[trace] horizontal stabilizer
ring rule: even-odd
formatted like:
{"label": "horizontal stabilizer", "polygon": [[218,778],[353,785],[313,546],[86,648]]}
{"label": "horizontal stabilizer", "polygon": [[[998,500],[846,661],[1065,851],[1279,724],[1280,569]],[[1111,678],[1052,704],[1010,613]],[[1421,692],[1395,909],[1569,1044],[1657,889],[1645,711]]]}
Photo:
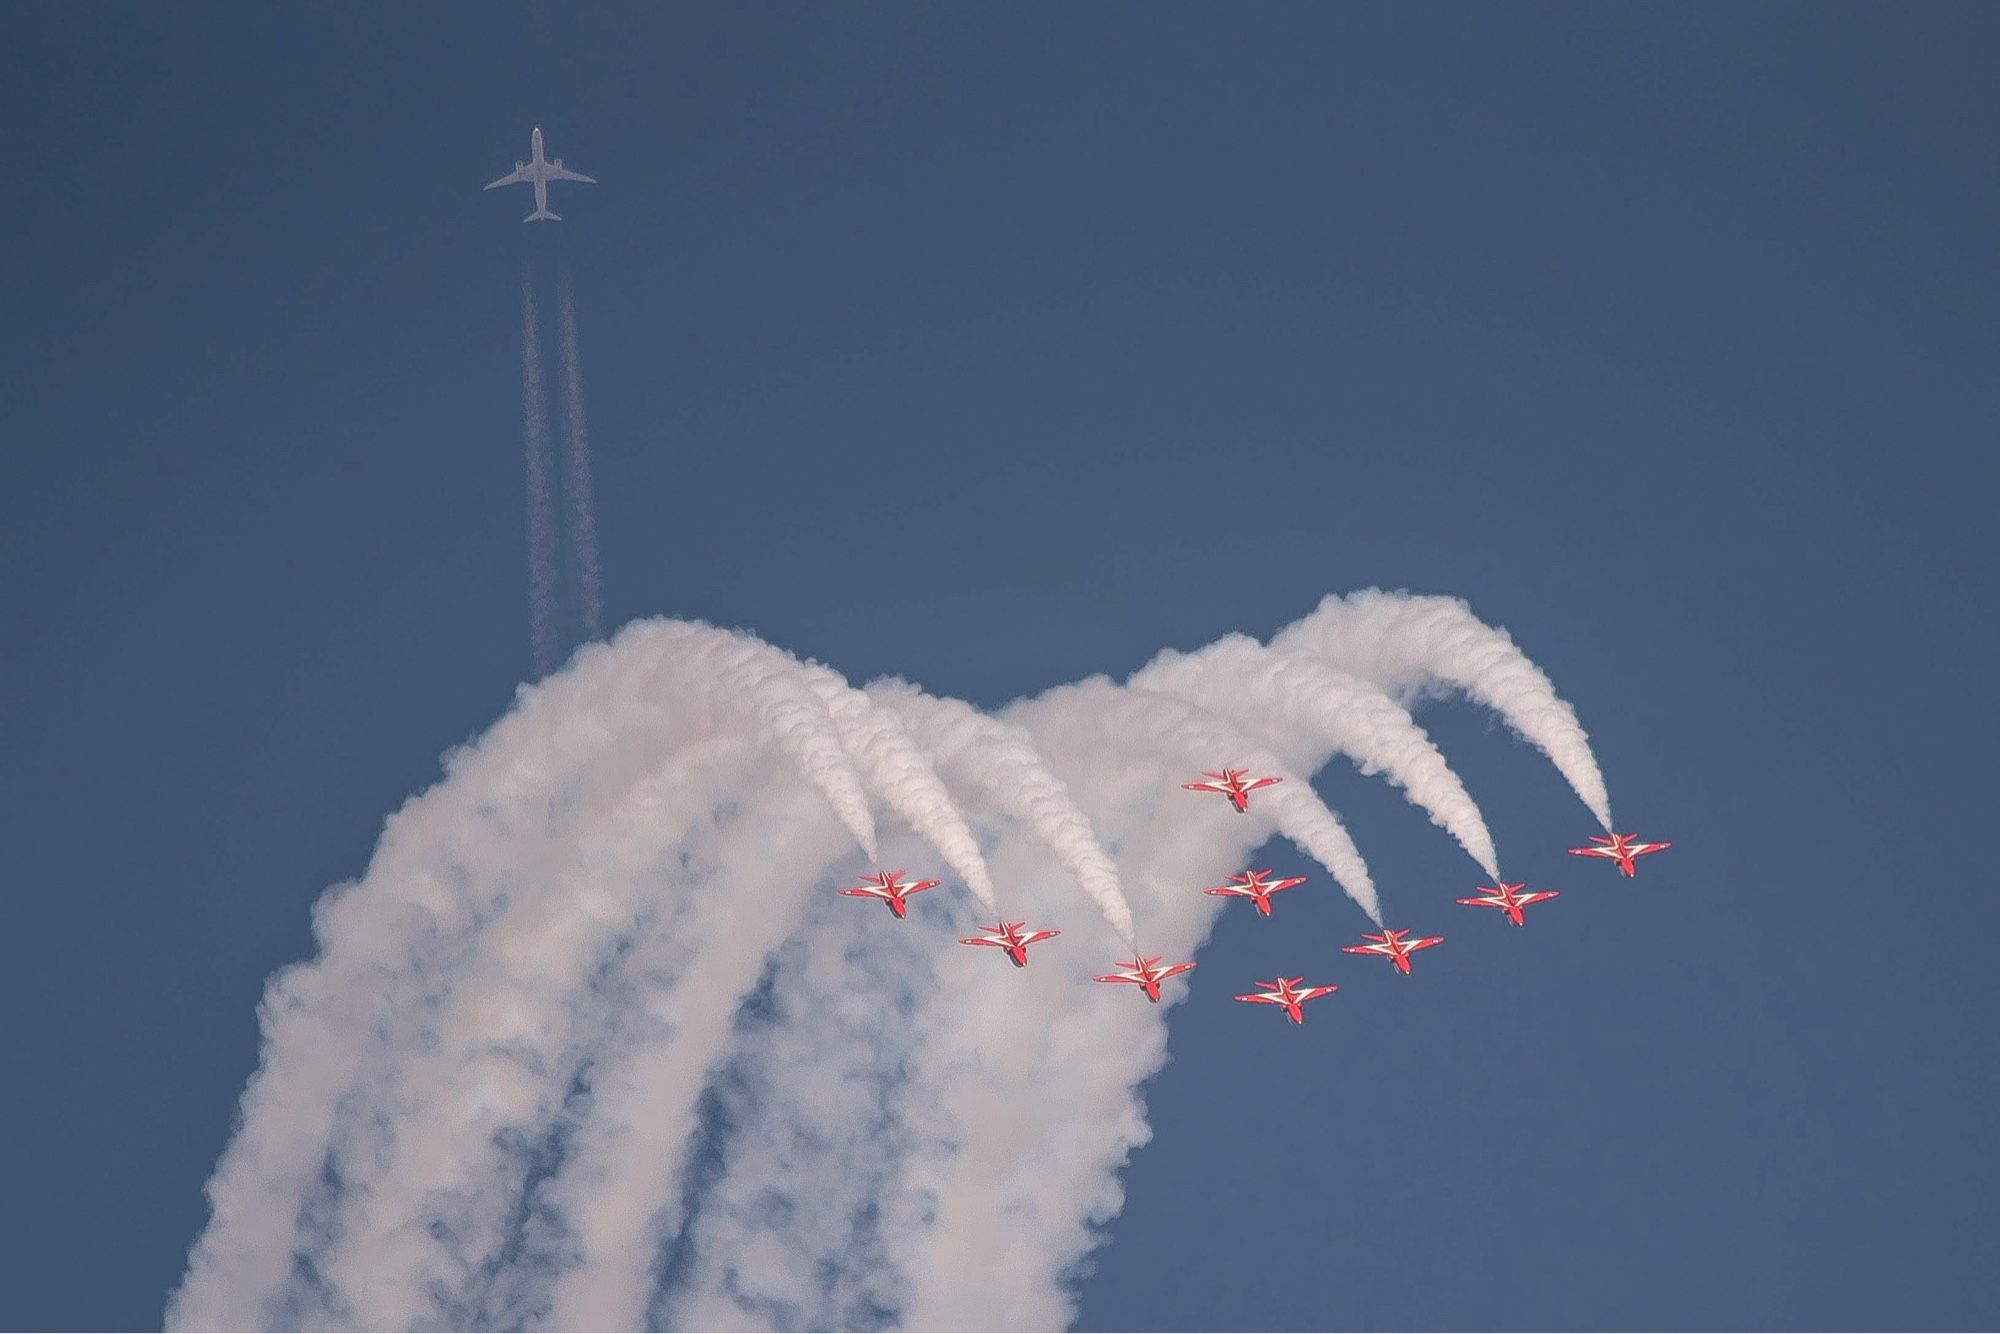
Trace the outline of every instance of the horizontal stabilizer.
{"label": "horizontal stabilizer", "polygon": [[522,221],[529,222],[541,220],[559,221],[561,216],[545,209],[531,213]]}

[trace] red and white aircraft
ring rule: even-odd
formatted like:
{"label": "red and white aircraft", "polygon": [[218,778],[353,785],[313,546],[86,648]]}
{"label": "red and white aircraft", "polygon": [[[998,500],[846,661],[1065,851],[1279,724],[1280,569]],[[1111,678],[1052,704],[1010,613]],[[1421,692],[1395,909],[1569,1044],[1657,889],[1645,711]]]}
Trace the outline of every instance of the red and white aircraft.
{"label": "red and white aircraft", "polygon": [[1157,1004],[1160,999],[1160,983],[1170,977],[1195,968],[1193,961],[1162,968],[1158,967],[1160,955],[1119,962],[1116,966],[1119,971],[1107,975],[1097,976],[1092,980],[1102,983],[1131,983],[1141,986],[1149,1002]]}
{"label": "red and white aircraft", "polygon": [[909,882],[904,879],[905,872],[899,870],[886,873],[875,873],[862,876],[864,885],[839,889],[838,893],[845,896],[878,898],[884,902],[897,919],[906,918],[906,900],[908,896],[936,886],[942,882],[933,879]]}
{"label": "red and white aircraft", "polygon": [[1443,937],[1420,938],[1413,940],[1403,939],[1409,935],[1408,930],[1386,930],[1379,934],[1363,933],[1363,940],[1368,943],[1341,947],[1343,952],[1354,954],[1377,954],[1389,958],[1403,975],[1409,975],[1411,971],[1409,956],[1417,951],[1442,943]]}
{"label": "red and white aircraft", "polygon": [[1669,842],[1648,843],[1636,842],[1637,834],[1614,834],[1609,837],[1590,836],[1590,842],[1595,846],[1569,849],[1572,855],[1599,857],[1616,861],[1625,877],[1634,877],[1636,873],[1633,860],[1638,856],[1659,852],[1672,846]]}
{"label": "red and white aircraft", "polygon": [[1240,813],[1247,812],[1249,792],[1281,782],[1281,777],[1263,777],[1245,782],[1246,769],[1226,769],[1219,772],[1203,771],[1205,781],[1181,784],[1185,790],[1216,792],[1227,796]]}
{"label": "red and white aircraft", "polygon": [[993,926],[980,925],[979,930],[984,934],[971,938],[960,938],[959,944],[971,946],[992,946],[1004,949],[1016,968],[1028,966],[1027,947],[1059,935],[1059,930],[1049,929],[1023,933],[1024,922],[1004,922]]}
{"label": "red and white aircraft", "polygon": [[1273,874],[1272,870],[1266,869],[1228,877],[1229,885],[1203,889],[1204,894],[1227,897],[1246,897],[1253,901],[1259,914],[1269,917],[1271,913],[1270,895],[1306,882],[1307,877],[1303,876],[1287,878],[1268,884],[1265,879]]}
{"label": "red and white aircraft", "polygon": [[1264,992],[1235,996],[1236,1001],[1248,1003],[1265,1003],[1283,1006],[1291,1023],[1303,1024],[1301,1006],[1304,1002],[1335,993],[1339,988],[1334,985],[1301,987],[1302,978],[1280,978],[1273,981],[1259,981],[1254,985],[1268,989]]}
{"label": "red and white aircraft", "polygon": [[1479,886],[1480,894],[1475,897],[1456,899],[1458,903],[1470,906],[1486,906],[1502,910],[1514,926],[1524,926],[1522,909],[1532,904],[1558,897],[1560,892],[1553,890],[1522,894],[1517,892],[1525,888],[1525,883],[1510,884],[1502,882],[1496,887]]}

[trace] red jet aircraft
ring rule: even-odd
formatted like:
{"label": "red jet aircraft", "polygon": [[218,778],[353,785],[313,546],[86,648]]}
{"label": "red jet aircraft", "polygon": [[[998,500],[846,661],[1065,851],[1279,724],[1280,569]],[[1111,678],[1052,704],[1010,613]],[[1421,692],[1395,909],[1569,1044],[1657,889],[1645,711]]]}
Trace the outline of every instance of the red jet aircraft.
{"label": "red jet aircraft", "polygon": [[1302,978],[1280,978],[1272,982],[1259,981],[1254,985],[1268,989],[1264,992],[1235,996],[1236,1001],[1250,1003],[1264,1003],[1282,1006],[1292,1024],[1303,1024],[1301,1006],[1304,1002],[1334,993],[1340,988],[1334,985],[1301,987]]}
{"label": "red jet aircraft", "polygon": [[1204,894],[1227,897],[1246,897],[1253,901],[1259,914],[1271,917],[1270,895],[1306,882],[1306,876],[1286,878],[1273,883],[1266,883],[1265,878],[1273,874],[1269,868],[1228,877],[1229,885],[1203,889]]}
{"label": "red jet aircraft", "polygon": [[1116,966],[1119,971],[1109,975],[1096,976],[1093,980],[1102,983],[1130,983],[1139,985],[1150,1002],[1157,1004],[1160,999],[1160,983],[1170,977],[1192,969],[1196,964],[1188,962],[1163,968],[1157,967],[1161,956],[1140,957],[1130,961],[1120,961]]}
{"label": "red jet aircraft", "polygon": [[936,886],[942,882],[936,880],[904,881],[905,872],[899,870],[887,873],[875,873],[862,876],[864,884],[858,887],[842,888],[837,891],[845,896],[878,898],[884,902],[897,919],[906,918],[906,900],[908,896]]}
{"label": "red jet aircraft", "polygon": [[1377,954],[1389,958],[1401,974],[1408,975],[1412,972],[1409,956],[1417,951],[1442,943],[1443,937],[1420,938],[1413,940],[1404,940],[1410,933],[1406,930],[1386,930],[1379,934],[1363,933],[1363,940],[1368,943],[1341,947],[1344,952],[1355,954]]}
{"label": "red jet aircraft", "polygon": [[1596,846],[1569,849],[1572,855],[1599,857],[1616,861],[1625,877],[1634,877],[1636,873],[1633,861],[1634,857],[1659,852],[1672,846],[1669,842],[1647,843],[1635,842],[1636,834],[1614,834],[1609,837],[1590,836],[1590,842]]}
{"label": "red jet aircraft", "polygon": [[1185,790],[1216,792],[1227,796],[1241,814],[1247,812],[1249,792],[1281,782],[1280,777],[1263,777],[1248,781],[1243,778],[1248,769],[1226,769],[1220,772],[1203,771],[1203,776],[1207,781],[1181,784]]}
{"label": "red jet aircraft", "polygon": [[1486,906],[1502,910],[1514,926],[1524,926],[1522,909],[1532,904],[1558,897],[1560,892],[1553,890],[1522,894],[1516,892],[1525,888],[1525,883],[1509,884],[1502,882],[1496,887],[1479,886],[1480,894],[1475,897],[1457,899],[1458,903],[1470,906]]}
{"label": "red jet aircraft", "polygon": [[1004,922],[993,926],[981,925],[978,929],[985,934],[972,938],[960,938],[959,944],[971,946],[993,946],[1005,949],[1015,968],[1027,967],[1027,947],[1060,934],[1059,930],[1049,929],[1023,933],[1024,922]]}

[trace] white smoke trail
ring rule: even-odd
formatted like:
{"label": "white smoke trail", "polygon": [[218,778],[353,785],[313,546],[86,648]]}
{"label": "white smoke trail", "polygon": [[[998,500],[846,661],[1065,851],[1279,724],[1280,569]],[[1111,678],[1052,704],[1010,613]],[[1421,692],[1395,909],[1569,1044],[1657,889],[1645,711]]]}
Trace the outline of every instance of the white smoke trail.
{"label": "white smoke trail", "polygon": [[[1068,692],[1085,708],[1100,708],[1105,718],[1124,724],[1125,734],[1150,739],[1160,749],[1174,753],[1190,770],[1249,767],[1257,776],[1278,776],[1282,781],[1252,797],[1250,818],[1267,809],[1278,830],[1329,870],[1344,892],[1379,925],[1381,920],[1377,892],[1363,858],[1340,820],[1324,803],[1306,780],[1280,762],[1266,747],[1245,736],[1225,719],[1178,698],[1141,689],[1121,689],[1102,676],[1050,692],[1044,699],[1062,701],[1068,707]],[[1173,797],[1184,800],[1192,818],[1199,818],[1214,828],[1221,818],[1242,819],[1217,796],[1203,798],[1204,817],[1192,815],[1194,795],[1180,792],[1176,782]]]}
{"label": "white smoke trail", "polygon": [[[917,1329],[1062,1328],[1074,1313],[1066,1286],[1123,1199],[1117,1173],[1131,1150],[1149,1137],[1137,1089],[1166,1059],[1164,1011],[1184,993],[1169,987],[1164,1007],[1147,1006],[1127,989],[1080,985],[1078,977],[1110,961],[1076,958],[1055,941],[1031,968],[1017,973],[966,951],[932,949],[845,968],[814,925],[813,948],[785,960],[772,991],[790,1001],[782,1022],[738,1051],[724,1172],[705,1200],[689,1246],[695,1256],[658,1318],[662,1328],[868,1328],[892,1321]],[[1271,826],[1178,791],[1186,740],[1134,733],[1134,712],[1108,705],[1122,690],[1102,681],[1060,690],[1007,710],[1114,848],[1152,948],[1188,959],[1222,906],[1193,887],[1240,864]],[[992,854],[996,873],[1008,879],[1029,854],[1018,839],[1003,838]],[[1159,709],[1139,699],[1136,715],[1178,725],[1186,708]]]}
{"label": "white smoke trail", "polygon": [[[655,622],[586,651],[448,765],[446,779],[393,818],[366,877],[317,909],[321,959],[275,978],[264,1007],[264,1065],[244,1095],[242,1126],[209,1185],[215,1212],[168,1315],[175,1327],[615,1325],[662,1318],[703,1327],[1053,1327],[1073,1314],[1066,1286],[1121,1203],[1117,1169],[1147,1134],[1139,1086],[1166,1056],[1162,1013],[1126,989],[1079,984],[1102,965],[1076,933],[1040,949],[1028,970],[948,943],[942,920],[964,905],[925,895],[905,924],[822,892],[843,844],[811,793],[824,797],[876,862],[864,778],[968,881],[1017,884],[1030,920],[1059,922],[1065,888],[1049,882],[1049,832],[1006,791],[978,783],[983,850],[918,742],[958,765],[955,727],[941,740],[884,705],[913,691],[887,682],[871,698],[765,644],[704,626]],[[1007,709],[1003,726],[1024,731],[1024,787],[1048,775],[1110,855],[1151,948],[1191,958],[1220,905],[1195,891],[1278,828],[1323,863],[1373,916],[1375,889],[1351,841],[1302,776],[1269,753],[1299,716],[1290,698],[1230,703],[1228,721],[1184,700],[1094,679]],[[1246,765],[1288,780],[1256,794],[1249,817],[1178,787],[1191,770]],[[663,1253],[671,1258],[665,1294],[651,1293]],[[1324,758],[1322,734],[1291,751]],[[1022,822],[988,829],[995,807]],[[720,1114],[699,1113],[705,1087]]]}
{"label": "white smoke trail", "polygon": [[[331,1314],[335,1323],[368,1330],[488,1325],[482,1289],[510,1240],[515,1208],[573,1085],[600,1055],[607,1028],[642,1028],[651,1016],[641,1007],[614,1001],[596,981],[616,959],[622,974],[683,967],[705,941],[704,919],[725,911],[710,894],[660,892],[688,881],[663,848],[700,860],[730,831],[714,795],[744,787],[754,770],[745,741],[714,739],[687,748],[656,773],[578,805],[566,827],[543,835],[547,870],[497,908],[426,1019],[420,1042],[401,1054],[390,1094],[380,1104],[392,1123],[335,1140],[332,1156],[344,1193],[325,1242],[308,1250],[320,1281],[346,1298]],[[798,808],[816,798],[800,785],[781,784],[760,810],[792,817],[789,827],[820,840],[838,840],[838,830]],[[587,864],[573,864],[563,850],[590,847]],[[725,1019],[735,1004],[713,1000]]]}
{"label": "white smoke trail", "polygon": [[[763,959],[795,929],[803,895],[840,848],[793,820],[798,803],[765,798],[716,839],[715,877],[689,891],[690,921],[643,930],[624,966],[633,987],[622,1043],[597,1055],[586,1114],[579,1120],[561,1168],[541,1189],[535,1205],[552,1236],[545,1247],[560,1257],[546,1305],[502,1312],[502,1324],[523,1322],[563,1329],[638,1329],[644,1320],[655,1259],[682,1224],[678,1208],[698,1103],[745,995],[756,986]],[[768,888],[754,912],[746,914],[735,900],[735,873],[720,868],[752,866]]]}
{"label": "white smoke trail", "polygon": [[551,507],[550,442],[539,341],[539,327],[531,264],[524,262],[522,276],[522,406],[526,483],[532,660],[537,680],[555,667],[557,658],[554,624],[555,586],[555,549]]}
{"label": "white smoke trail", "polygon": [[877,705],[838,673],[817,663],[806,665],[807,680],[822,700],[849,752],[865,770],[877,792],[922,837],[935,848],[989,913],[999,914],[989,871],[971,830],[930,763],[895,714]]}
{"label": "white smoke trail", "polygon": [[1321,740],[1353,759],[1364,774],[1382,773],[1456,840],[1496,882],[1499,874],[1493,841],[1478,808],[1434,744],[1403,707],[1367,681],[1315,662],[1276,652],[1243,635],[1230,635],[1192,655],[1168,650],[1131,678],[1130,685],[1184,697],[1228,718],[1246,730],[1272,728]]}
{"label": "white smoke trail", "polygon": [[1611,824],[1606,785],[1573,708],[1557,695],[1549,678],[1516,646],[1506,631],[1484,624],[1459,598],[1394,595],[1370,588],[1342,598],[1330,594],[1314,612],[1272,638],[1272,647],[1280,652],[1319,656],[1346,670],[1408,695],[1436,683],[1461,689],[1470,697],[1497,712],[1517,733],[1543,751],[1607,832]]}
{"label": "white smoke trail", "polygon": [[1024,730],[984,714],[960,700],[929,695],[905,681],[889,679],[871,683],[866,693],[902,718],[925,749],[980,784],[986,796],[1041,837],[1122,939],[1135,948],[1132,917],[1115,867],[1062,781],[1050,771]]}
{"label": "white smoke trail", "polygon": [[719,654],[713,678],[718,692],[741,699],[768,733],[791,755],[809,781],[819,788],[871,861],[877,858],[875,827],[855,762],[846,745],[846,723],[832,714],[823,698],[825,669],[811,668],[753,636],[722,631],[695,623],[670,623],[660,633],[687,641],[692,651]]}
{"label": "white smoke trail", "polygon": [[574,295],[566,258],[559,265],[560,330],[564,380],[564,490],[585,630],[588,638],[595,641],[603,636],[602,587],[593,495],[590,449]]}
{"label": "white smoke trail", "polygon": [[[549,824],[557,815],[582,820],[642,777],[672,736],[726,735],[731,716],[747,716],[820,789],[873,859],[873,830],[860,785],[817,696],[802,683],[798,663],[767,645],[700,625],[665,623],[632,627],[611,650],[582,654],[570,669],[522,695],[523,703],[478,746],[449,758],[447,780],[392,820],[365,879],[324,899],[314,914],[322,958],[274,978],[263,1012],[264,1065],[243,1096],[242,1126],[207,1187],[214,1213],[168,1315],[178,1325],[215,1328],[284,1325],[268,1305],[291,1278],[299,1218],[333,1165],[356,1174],[356,1194],[369,1189],[362,1163],[394,1153],[368,1127],[342,1132],[335,1114],[359,1086],[396,1090],[409,1050],[444,1045],[446,980],[473,956],[486,928],[516,903],[520,934],[535,939],[530,899],[559,890],[561,873],[550,868]],[[467,1043],[480,1040],[478,1015],[469,1021]],[[468,1005],[482,1003],[477,989],[459,993]],[[709,792],[695,773],[690,790]],[[361,1138],[342,1148],[341,1133]],[[516,957],[503,943],[497,957]]]}

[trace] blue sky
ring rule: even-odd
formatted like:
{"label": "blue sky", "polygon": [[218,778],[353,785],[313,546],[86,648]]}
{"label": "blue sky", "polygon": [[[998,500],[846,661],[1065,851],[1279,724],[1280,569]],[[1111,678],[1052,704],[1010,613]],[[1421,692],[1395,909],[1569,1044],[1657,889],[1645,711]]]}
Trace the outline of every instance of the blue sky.
{"label": "blue sky", "polygon": [[[1462,704],[1422,715],[1484,809],[1511,874],[1566,891],[1519,933],[1448,904],[1471,886],[1463,858],[1393,794],[1348,772],[1325,777],[1391,904],[1454,937],[1408,980],[1331,953],[1358,918],[1325,888],[1286,896],[1282,923],[1226,917],[1180,1010],[1127,1205],[1081,1289],[1088,1327],[1989,1327],[1997,1321],[1993,897],[1984,881],[1994,793],[1992,450],[2000,400],[2000,14],[1981,6],[1732,5],[883,7],[46,7],[14,16],[0,106],[16,156],[0,396],[4,807],[10,814],[14,1273],[9,1319],[27,1327],[149,1326],[205,1217],[201,1192],[256,1056],[255,1005],[269,973],[309,952],[309,904],[363,867],[385,816],[503,710],[528,666],[516,311],[522,255],[566,246],[580,296],[610,618],[674,614],[738,624],[862,679],[890,670],[985,705],[1240,630],[1263,636],[1333,592],[1375,584],[1462,595],[1546,667],[1592,731],[1622,826],[1676,841],[1633,885],[1561,854],[1591,823],[1543,761]],[[1276,926],[1344,986],[1297,1032],[1225,999],[1267,967]],[[559,236],[523,231],[525,199],[478,192],[524,153],[530,125],[602,185],[561,193]]]}

